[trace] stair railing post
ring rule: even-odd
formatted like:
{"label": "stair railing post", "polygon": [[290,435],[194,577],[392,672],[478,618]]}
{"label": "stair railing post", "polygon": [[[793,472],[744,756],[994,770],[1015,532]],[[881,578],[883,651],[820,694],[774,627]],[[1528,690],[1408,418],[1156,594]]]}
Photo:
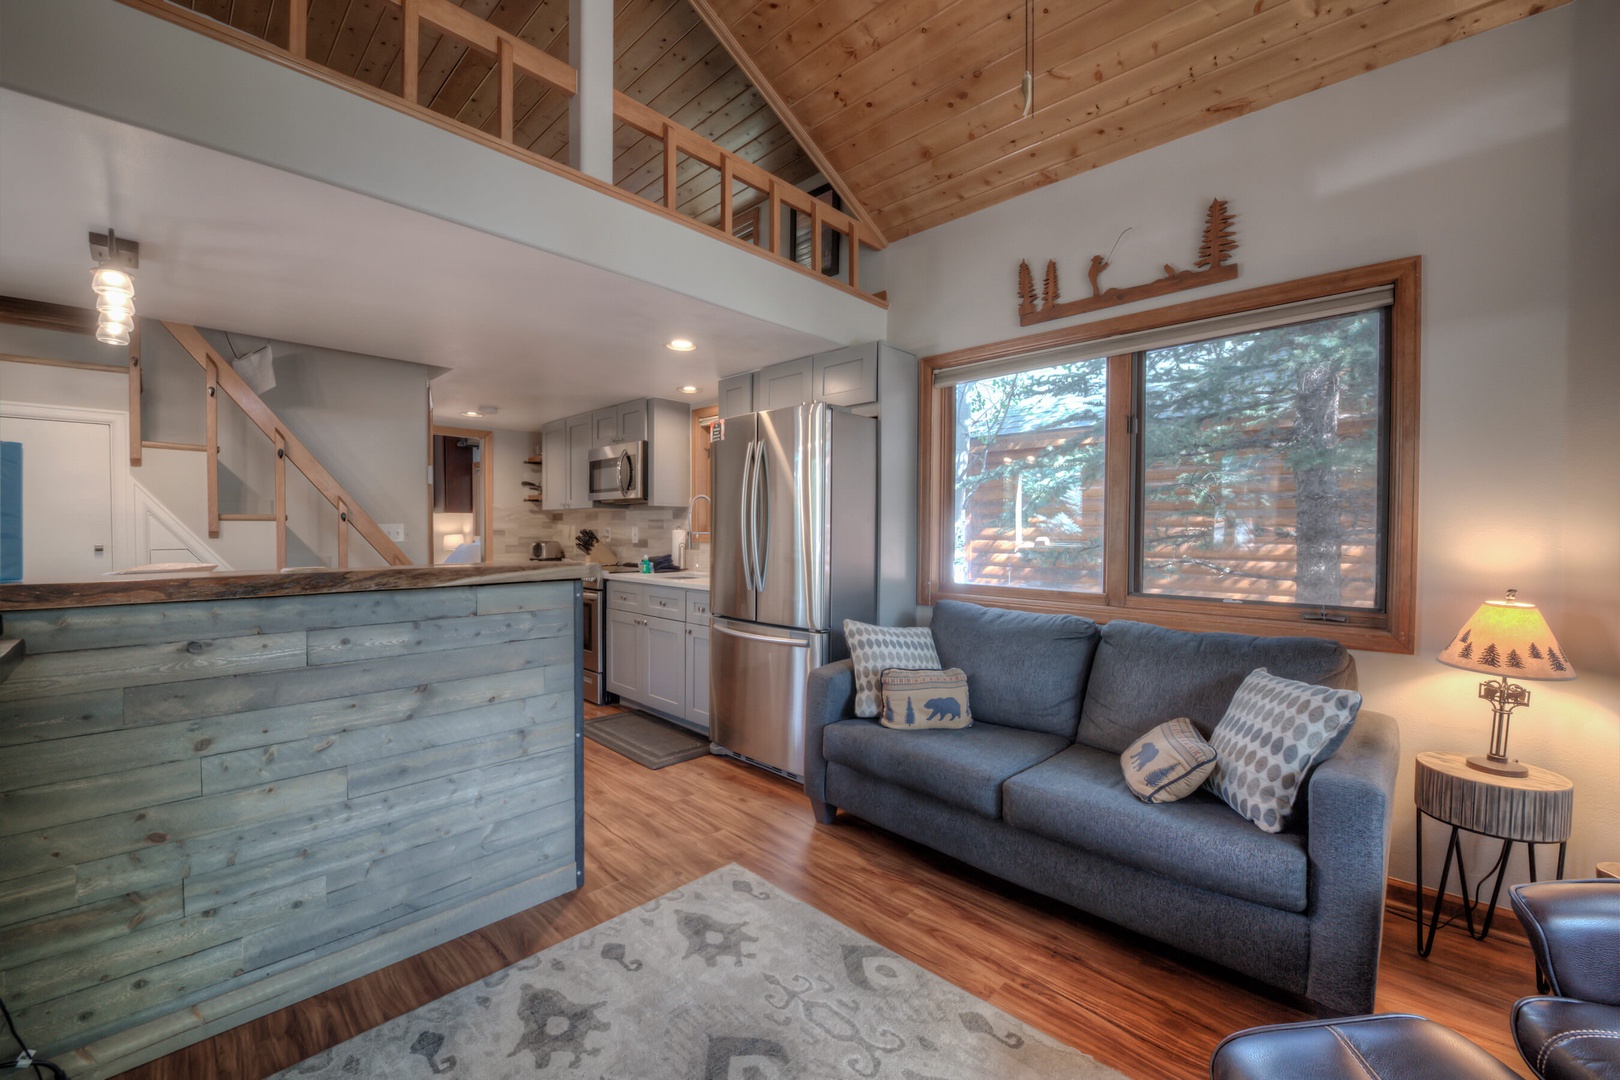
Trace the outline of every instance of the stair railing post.
{"label": "stair railing post", "polygon": [[276,455],[275,462],[275,511],[276,539],[276,564],[279,571],[287,566],[287,512],[286,439],[278,429],[273,437]]}
{"label": "stair railing post", "polygon": [[129,425],[130,445],[129,450],[131,466],[140,466],[142,461],[141,410],[142,375],[140,366],[141,360],[141,320],[137,317],[133,322],[128,353],[129,375]]}
{"label": "stair railing post", "polygon": [[220,534],[220,516],[218,472],[218,366],[211,358],[205,367],[206,377],[206,422],[205,439],[208,533],[211,538],[218,538]]}
{"label": "stair railing post", "polygon": [[349,564],[349,533],[348,510],[346,502],[340,499],[338,503],[338,552],[337,565],[339,569],[347,569]]}

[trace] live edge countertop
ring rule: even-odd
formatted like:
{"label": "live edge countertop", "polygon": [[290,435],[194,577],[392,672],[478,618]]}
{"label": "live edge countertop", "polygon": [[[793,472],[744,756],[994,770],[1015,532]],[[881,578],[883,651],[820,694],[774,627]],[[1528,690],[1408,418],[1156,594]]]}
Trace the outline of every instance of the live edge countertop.
{"label": "live edge countertop", "polygon": [[581,579],[588,572],[586,566],[570,564],[531,568],[497,564],[418,566],[342,570],[314,569],[286,572],[208,572],[167,575],[114,575],[91,581],[0,585],[0,610],[34,610],[149,603],[291,596]]}

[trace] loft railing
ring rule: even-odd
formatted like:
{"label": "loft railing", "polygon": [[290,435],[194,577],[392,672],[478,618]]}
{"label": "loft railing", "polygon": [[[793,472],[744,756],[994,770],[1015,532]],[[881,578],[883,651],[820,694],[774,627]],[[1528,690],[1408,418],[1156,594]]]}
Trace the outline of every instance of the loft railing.
{"label": "loft railing", "polygon": [[[289,0],[287,47],[226,25],[171,0],[119,0],[126,5],[296,69],[559,175],[617,197],[805,274],[825,284],[885,307],[887,300],[859,288],[860,247],[879,249],[884,245],[871,227],[788,183],[733,152],[621,92],[613,93],[613,118],[663,143],[663,199],[657,203],[568,167],[515,142],[514,87],[520,73],[570,97],[577,93],[578,71],[538,47],[445,0],[387,0],[401,12],[401,89],[399,95],[329,68],[308,56],[308,0]],[[424,27],[453,39],[493,60],[497,87],[497,132],[493,134],[420,104],[418,92],[421,35]],[[720,219],[713,226],[678,211],[679,165],[682,154],[721,173]],[[796,260],[793,243],[783,243],[782,209],[786,207],[811,217],[811,253],[808,267]],[[737,237],[736,182],[760,193],[754,204],[766,209],[765,228],[755,227],[747,239]],[[840,278],[822,273],[824,243],[829,230],[846,238]]]}
{"label": "loft railing", "polygon": [[[219,505],[217,415],[220,392],[226,394],[271,442],[277,454],[274,463],[274,509],[272,517],[276,528],[276,568],[287,566],[287,465],[295,467],[338,513],[338,569],[348,569],[350,525],[391,566],[412,565],[411,561],[298,438],[281,421],[239,374],[213,349],[194,326],[164,321],[160,324],[204,370],[207,385],[205,445],[201,448],[207,455],[207,508],[209,537],[219,537],[222,520],[267,520],[265,515],[221,514]],[[131,364],[132,434],[132,458],[138,453],[140,373],[138,361]],[[138,339],[132,336],[132,362],[137,355]]]}

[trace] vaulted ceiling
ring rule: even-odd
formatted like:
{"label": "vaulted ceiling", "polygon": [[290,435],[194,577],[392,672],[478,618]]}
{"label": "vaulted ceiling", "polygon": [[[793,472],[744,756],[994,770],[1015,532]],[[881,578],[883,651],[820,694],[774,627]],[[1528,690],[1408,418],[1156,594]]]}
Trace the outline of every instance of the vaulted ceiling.
{"label": "vaulted ceiling", "polygon": [[[1563,0],[615,0],[616,87],[796,184],[816,172],[819,157],[855,211],[893,241],[1061,179],[1287,99],[1567,2]],[[310,0],[310,55],[366,82],[398,90],[399,8],[388,0]],[[424,104],[488,130],[496,123],[491,60],[453,40],[423,35],[421,85]],[[464,7],[562,58],[567,54],[567,0],[457,0]],[[560,96],[524,79],[516,90],[519,140],[551,158],[565,155],[567,106]],[[179,0],[186,5],[271,40],[285,39],[286,0]],[[662,179],[657,143],[620,126],[615,182],[657,198]],[[718,182],[694,163],[682,178],[681,210],[696,217],[714,217]],[[1026,66],[1033,72],[1032,109],[1026,117],[1022,80]]]}

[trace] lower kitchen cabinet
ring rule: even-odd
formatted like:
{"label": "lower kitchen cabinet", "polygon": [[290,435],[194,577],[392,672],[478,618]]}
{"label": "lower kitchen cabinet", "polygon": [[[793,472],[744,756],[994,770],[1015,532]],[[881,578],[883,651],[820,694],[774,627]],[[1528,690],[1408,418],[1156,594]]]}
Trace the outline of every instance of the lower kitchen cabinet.
{"label": "lower kitchen cabinet", "polygon": [[710,728],[709,682],[710,660],[710,627],[706,624],[685,626],[685,651],[688,680],[688,696],[686,706],[686,719],[706,731]]}
{"label": "lower kitchen cabinet", "polygon": [[709,637],[707,593],[698,589],[682,591],[638,582],[613,581],[607,588],[605,686],[623,699],[707,733],[709,726]]}
{"label": "lower kitchen cabinet", "polygon": [[646,616],[643,620],[647,643],[647,682],[644,703],[676,716],[685,717],[686,708],[688,667],[684,640],[686,627],[684,621]]}

